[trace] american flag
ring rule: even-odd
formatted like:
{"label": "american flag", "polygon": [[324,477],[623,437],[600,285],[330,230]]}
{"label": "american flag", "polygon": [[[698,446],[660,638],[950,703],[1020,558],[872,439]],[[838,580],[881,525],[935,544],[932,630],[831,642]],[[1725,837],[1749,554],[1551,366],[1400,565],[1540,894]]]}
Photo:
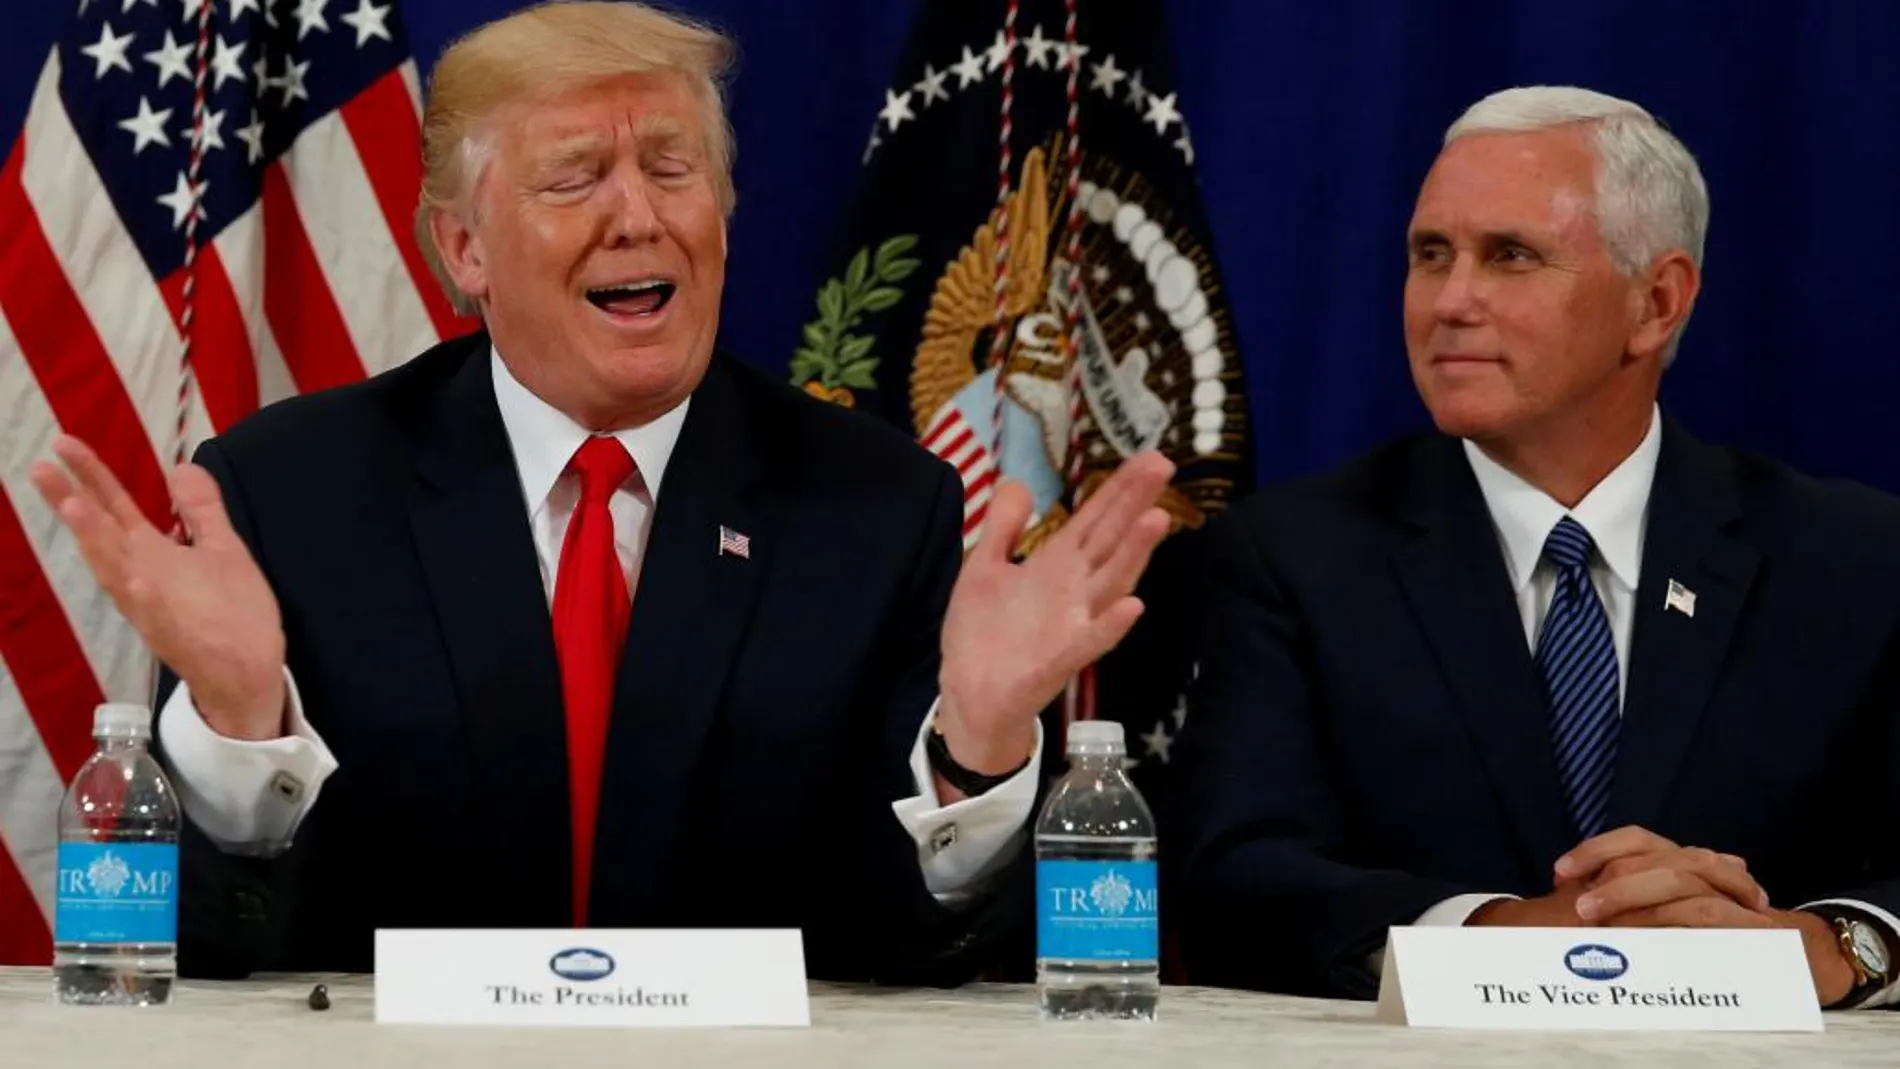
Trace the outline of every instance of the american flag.
{"label": "american flag", "polygon": [[726,526],[721,526],[719,532],[719,555],[731,554],[743,559],[749,559],[750,547],[750,539],[748,535],[741,534]]}
{"label": "american flag", "polygon": [[0,964],[49,961],[57,807],[65,784],[91,752],[90,713],[100,700],[150,701],[150,657],[93,581],[69,536],[27,481],[27,470],[63,429],[99,450],[154,524],[170,525],[164,472],[174,456],[270,401],[372,375],[473,324],[455,315],[430,276],[410,229],[420,186],[418,80],[393,0],[84,0],[42,70],[23,129],[0,172],[0,447]]}

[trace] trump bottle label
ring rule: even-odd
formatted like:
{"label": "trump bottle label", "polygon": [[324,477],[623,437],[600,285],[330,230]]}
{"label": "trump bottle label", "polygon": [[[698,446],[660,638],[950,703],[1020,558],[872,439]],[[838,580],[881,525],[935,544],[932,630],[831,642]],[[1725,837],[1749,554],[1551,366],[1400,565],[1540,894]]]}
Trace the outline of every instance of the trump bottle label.
{"label": "trump bottle label", "polygon": [[1038,956],[1045,959],[1076,961],[1153,961],[1159,958],[1158,897],[1155,861],[1094,861],[1046,860],[1037,862]]}
{"label": "trump bottle label", "polygon": [[138,843],[67,843],[59,845],[55,927],[55,941],[62,943],[130,943],[163,944],[176,942],[178,850],[176,844]]}

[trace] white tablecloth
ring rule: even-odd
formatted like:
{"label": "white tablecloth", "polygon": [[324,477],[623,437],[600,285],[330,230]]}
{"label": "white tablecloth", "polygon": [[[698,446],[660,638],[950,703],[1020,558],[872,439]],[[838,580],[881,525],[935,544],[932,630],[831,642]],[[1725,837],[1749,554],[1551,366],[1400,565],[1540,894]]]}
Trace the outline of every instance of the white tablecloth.
{"label": "white tablecloth", "polygon": [[[1883,1012],[1829,1014],[1823,1035],[1611,1034],[1511,1034],[1410,1030],[1375,1022],[1371,1004],[1307,1000],[1200,988],[1167,988],[1157,1024],[1059,1024],[1038,1021],[1030,988],[981,984],[955,991],[866,989],[814,986],[810,1030],[643,1031],[396,1027],[375,1025],[371,984],[363,977],[270,977],[239,984],[184,983],[168,1007],[140,1010],[64,1007],[53,1003],[47,969],[0,969],[0,1066],[42,1069],[185,1066],[195,1069],[464,1069],[517,1066],[553,1069],[598,1065],[630,1069],[743,1066],[825,1069],[865,1066],[962,1069],[1227,1066],[1261,1069],[1343,1066],[1541,1069],[1559,1065],[1608,1067],[1900,1066],[1900,1016]],[[332,1007],[323,1013],[309,1010],[305,999],[317,980],[328,983]]]}

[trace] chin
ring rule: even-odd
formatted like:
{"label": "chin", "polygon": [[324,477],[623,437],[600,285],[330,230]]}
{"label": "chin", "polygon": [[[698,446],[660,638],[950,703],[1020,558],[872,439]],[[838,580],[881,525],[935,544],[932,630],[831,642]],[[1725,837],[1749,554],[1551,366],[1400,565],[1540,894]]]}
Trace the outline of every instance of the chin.
{"label": "chin", "polygon": [[1451,395],[1427,399],[1427,407],[1438,430],[1453,437],[1482,440],[1499,437],[1518,421],[1520,414],[1514,407],[1501,401],[1480,396],[1461,395],[1455,392]]}
{"label": "chin", "polygon": [[708,361],[673,346],[641,346],[611,351],[600,370],[602,378],[611,385],[615,393],[624,396],[656,397],[676,393],[683,395],[691,392],[705,372]]}

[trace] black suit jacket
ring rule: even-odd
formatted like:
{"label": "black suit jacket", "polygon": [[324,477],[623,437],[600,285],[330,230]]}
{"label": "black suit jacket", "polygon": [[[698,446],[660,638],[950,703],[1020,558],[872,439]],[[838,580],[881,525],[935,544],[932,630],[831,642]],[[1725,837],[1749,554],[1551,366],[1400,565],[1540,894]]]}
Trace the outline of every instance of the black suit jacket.
{"label": "black suit jacket", "polygon": [[[953,471],[893,429],[805,396],[719,356],[694,395],[656,505],[617,683],[600,803],[590,922],[599,927],[802,927],[811,974],[824,978],[954,982],[969,976],[1020,898],[1022,864],[985,908],[959,914],[941,908],[924,888],[915,846],[890,811],[890,801],[915,793],[907,757],[936,692],[940,624],[960,561],[961,488]],[[289,662],[310,720],[340,761],[288,852],[268,861],[229,856],[186,829],[180,963],[189,974],[230,975],[261,969],[368,970],[375,927],[560,927],[570,924],[569,816],[563,704],[551,624],[520,485],[493,391],[485,334],[445,344],[365,384],[278,403],[204,446],[197,457],[221,484],[231,516],[282,603]],[[718,552],[721,525],[750,537],[750,559]]]}
{"label": "black suit jacket", "polygon": [[[1384,943],[1387,929],[1458,893],[1547,894],[1555,859],[1575,844],[1556,773],[1547,708],[1486,504],[1457,441],[1434,435],[1394,444],[1323,477],[1259,493],[1220,522],[1211,564],[1213,609],[1195,699],[1177,750],[1184,800],[1173,839],[1182,845],[1183,935],[1190,975],[1199,982],[1364,998],[1376,990],[1365,957]],[[1667,420],[1647,520],[1610,825],[1637,824],[1679,842],[1741,855],[1778,907],[1845,895],[1900,912],[1900,620],[1900,503],[1862,487],[1811,480],[1770,461],[1701,444]],[[1664,607],[1670,579],[1696,593],[1693,616]]]}

